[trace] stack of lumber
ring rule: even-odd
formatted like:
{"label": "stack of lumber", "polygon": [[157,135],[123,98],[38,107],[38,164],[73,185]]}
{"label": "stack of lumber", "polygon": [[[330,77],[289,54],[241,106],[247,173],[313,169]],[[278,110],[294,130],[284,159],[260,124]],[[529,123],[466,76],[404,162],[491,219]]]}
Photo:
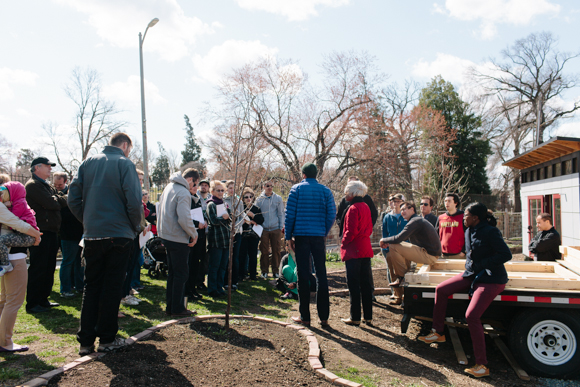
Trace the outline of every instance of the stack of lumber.
{"label": "stack of lumber", "polygon": [[560,246],[559,249],[562,254],[562,260],[557,260],[556,262],[570,270],[580,275],[580,246]]}
{"label": "stack of lumber", "polygon": [[[562,290],[580,290],[580,248],[565,247],[564,262],[534,262],[530,261],[518,262],[510,261],[504,264],[510,278],[505,289],[520,289],[524,288]],[[410,284],[436,285],[464,271],[465,265],[465,260],[457,260],[439,260],[431,265],[424,265],[416,273],[407,273],[404,280]]]}

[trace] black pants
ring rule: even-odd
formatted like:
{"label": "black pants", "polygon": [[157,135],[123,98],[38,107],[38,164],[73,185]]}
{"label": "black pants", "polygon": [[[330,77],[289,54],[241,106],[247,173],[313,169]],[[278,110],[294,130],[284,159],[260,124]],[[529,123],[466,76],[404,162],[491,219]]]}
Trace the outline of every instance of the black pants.
{"label": "black pants", "polygon": [[[248,274],[252,280],[256,280],[257,260],[258,245],[260,241],[260,239],[253,236],[243,236],[242,241],[240,245],[240,262],[239,266],[240,270],[240,278],[244,278],[245,275]],[[247,271],[245,270],[247,265]]]}
{"label": "black pants", "polygon": [[123,298],[130,295],[131,287],[135,273],[135,269],[139,263],[140,252],[139,235],[133,240],[133,248],[131,256],[128,263],[126,275],[123,285],[123,289],[122,296]]}
{"label": "black pants", "polygon": [[30,265],[28,269],[28,279],[26,300],[27,302],[26,309],[28,310],[36,306],[49,306],[48,298],[52,290],[56,265],[56,257],[59,247],[58,242],[59,240],[56,232],[47,231],[43,231],[40,245],[29,247],[30,255]]}
{"label": "black pants", "polygon": [[345,261],[346,267],[347,286],[349,290],[350,300],[350,318],[354,321],[361,321],[361,297],[364,316],[365,320],[372,320],[372,298],[373,288],[371,262],[371,258],[358,258]]}
{"label": "black pants", "polygon": [[[239,280],[240,253],[241,247],[242,235],[243,234],[239,233],[234,235],[234,244],[232,254],[232,285],[237,285]],[[229,271],[227,268],[224,280],[224,284],[227,285],[229,277]],[[228,269],[229,267],[229,261],[228,263]]]}
{"label": "black pants", "polygon": [[165,311],[169,314],[175,314],[183,312],[186,309],[184,304],[185,286],[189,276],[189,272],[188,261],[190,252],[190,248],[187,244],[175,242],[163,239],[167,254],[168,271],[166,295],[166,300],[167,306]]}
{"label": "black pants", "polygon": [[84,256],[86,264],[85,271],[85,284],[81,311],[80,328],[77,334],[77,339],[82,346],[92,346],[98,336],[101,343],[109,343],[115,339],[118,329],[118,313],[121,297],[122,288],[126,273],[127,265],[133,251],[133,240],[126,238],[115,238],[93,241],[85,240]]}
{"label": "black pants", "polygon": [[318,315],[320,320],[328,320],[329,314],[329,294],[325,263],[326,257],[326,250],[324,237],[310,236],[295,236],[295,247],[298,281],[298,286],[299,306],[300,316],[303,321],[310,321],[310,311],[309,307],[310,299],[310,292],[311,265],[310,255],[312,257],[316,273],[317,297],[316,299]]}
{"label": "black pants", "polygon": [[197,268],[196,278],[195,285],[198,286],[204,284],[206,276],[208,272],[209,259],[209,255],[207,247],[207,234],[205,234],[205,229],[202,229],[198,234],[198,240],[193,249],[197,248],[196,257],[198,257],[199,261]]}

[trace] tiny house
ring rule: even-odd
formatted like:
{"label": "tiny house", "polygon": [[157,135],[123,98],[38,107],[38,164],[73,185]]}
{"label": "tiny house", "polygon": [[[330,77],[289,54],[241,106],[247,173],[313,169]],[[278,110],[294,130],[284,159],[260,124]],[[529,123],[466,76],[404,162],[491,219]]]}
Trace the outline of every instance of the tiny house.
{"label": "tiny house", "polygon": [[522,235],[523,254],[529,255],[528,245],[533,235],[537,232],[535,219],[540,213],[545,212],[552,215],[553,225],[562,237],[562,246],[580,246],[580,138],[560,137],[555,137],[508,161],[502,165],[519,169],[521,173]]}

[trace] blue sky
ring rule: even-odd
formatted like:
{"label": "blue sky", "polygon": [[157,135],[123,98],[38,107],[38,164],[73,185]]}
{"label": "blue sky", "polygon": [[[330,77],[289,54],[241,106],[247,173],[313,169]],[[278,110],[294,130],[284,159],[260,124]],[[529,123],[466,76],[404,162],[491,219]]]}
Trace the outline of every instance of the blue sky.
{"label": "blue sky", "polygon": [[[463,92],[464,72],[468,65],[481,65],[490,57],[499,58],[502,49],[533,32],[550,31],[560,39],[559,48],[563,51],[579,51],[580,2],[574,1],[536,0],[448,0],[426,1],[352,0],[135,0],[29,0],[2,2],[0,9],[3,19],[0,28],[0,133],[18,148],[33,148],[50,155],[41,125],[49,121],[56,123],[64,133],[74,121],[74,106],[62,90],[75,66],[94,68],[102,74],[103,93],[123,110],[121,118],[129,122],[126,131],[141,142],[138,46],[138,33],[143,31],[151,19],[158,17],[161,21],[147,33],[144,50],[149,147],[157,150],[156,142],[161,141],[166,148],[181,152],[184,142],[183,115],[187,114],[194,124],[199,139],[207,138],[210,127],[197,124],[205,101],[212,101],[219,77],[234,67],[269,54],[296,60],[312,81],[316,82],[323,54],[334,51],[363,50],[376,57],[378,69],[389,75],[389,82],[400,82],[410,78],[423,84],[439,73]],[[557,134],[580,136],[580,123],[575,120],[566,122],[557,130]],[[580,99],[580,87],[564,96],[565,103]],[[568,67],[569,73],[580,73],[580,58]]]}

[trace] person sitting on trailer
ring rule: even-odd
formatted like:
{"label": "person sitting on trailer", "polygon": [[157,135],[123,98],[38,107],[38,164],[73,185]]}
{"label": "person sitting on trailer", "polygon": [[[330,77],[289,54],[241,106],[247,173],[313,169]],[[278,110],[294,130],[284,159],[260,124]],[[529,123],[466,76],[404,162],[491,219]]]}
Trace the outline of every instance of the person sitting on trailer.
{"label": "person sitting on trailer", "polygon": [[430,344],[434,342],[440,343],[445,342],[444,329],[444,324],[448,298],[455,293],[468,291],[471,298],[465,315],[471,336],[476,364],[473,368],[465,368],[465,372],[476,377],[489,376],[490,372],[487,365],[484,331],[480,318],[491,303],[504,289],[509,277],[503,264],[511,259],[512,255],[499,230],[496,226],[497,222],[492,213],[488,211],[485,205],[480,203],[472,203],[465,209],[464,224],[468,228],[465,233],[466,256],[465,271],[437,285],[436,289],[432,331],[429,335],[417,337],[421,341]]}
{"label": "person sitting on trailer", "polygon": [[529,251],[535,254],[537,261],[554,261],[562,258],[559,251],[559,247],[561,243],[561,238],[559,232],[552,226],[552,216],[548,213],[541,213],[536,218],[536,224],[538,232],[535,235],[529,245]]}

